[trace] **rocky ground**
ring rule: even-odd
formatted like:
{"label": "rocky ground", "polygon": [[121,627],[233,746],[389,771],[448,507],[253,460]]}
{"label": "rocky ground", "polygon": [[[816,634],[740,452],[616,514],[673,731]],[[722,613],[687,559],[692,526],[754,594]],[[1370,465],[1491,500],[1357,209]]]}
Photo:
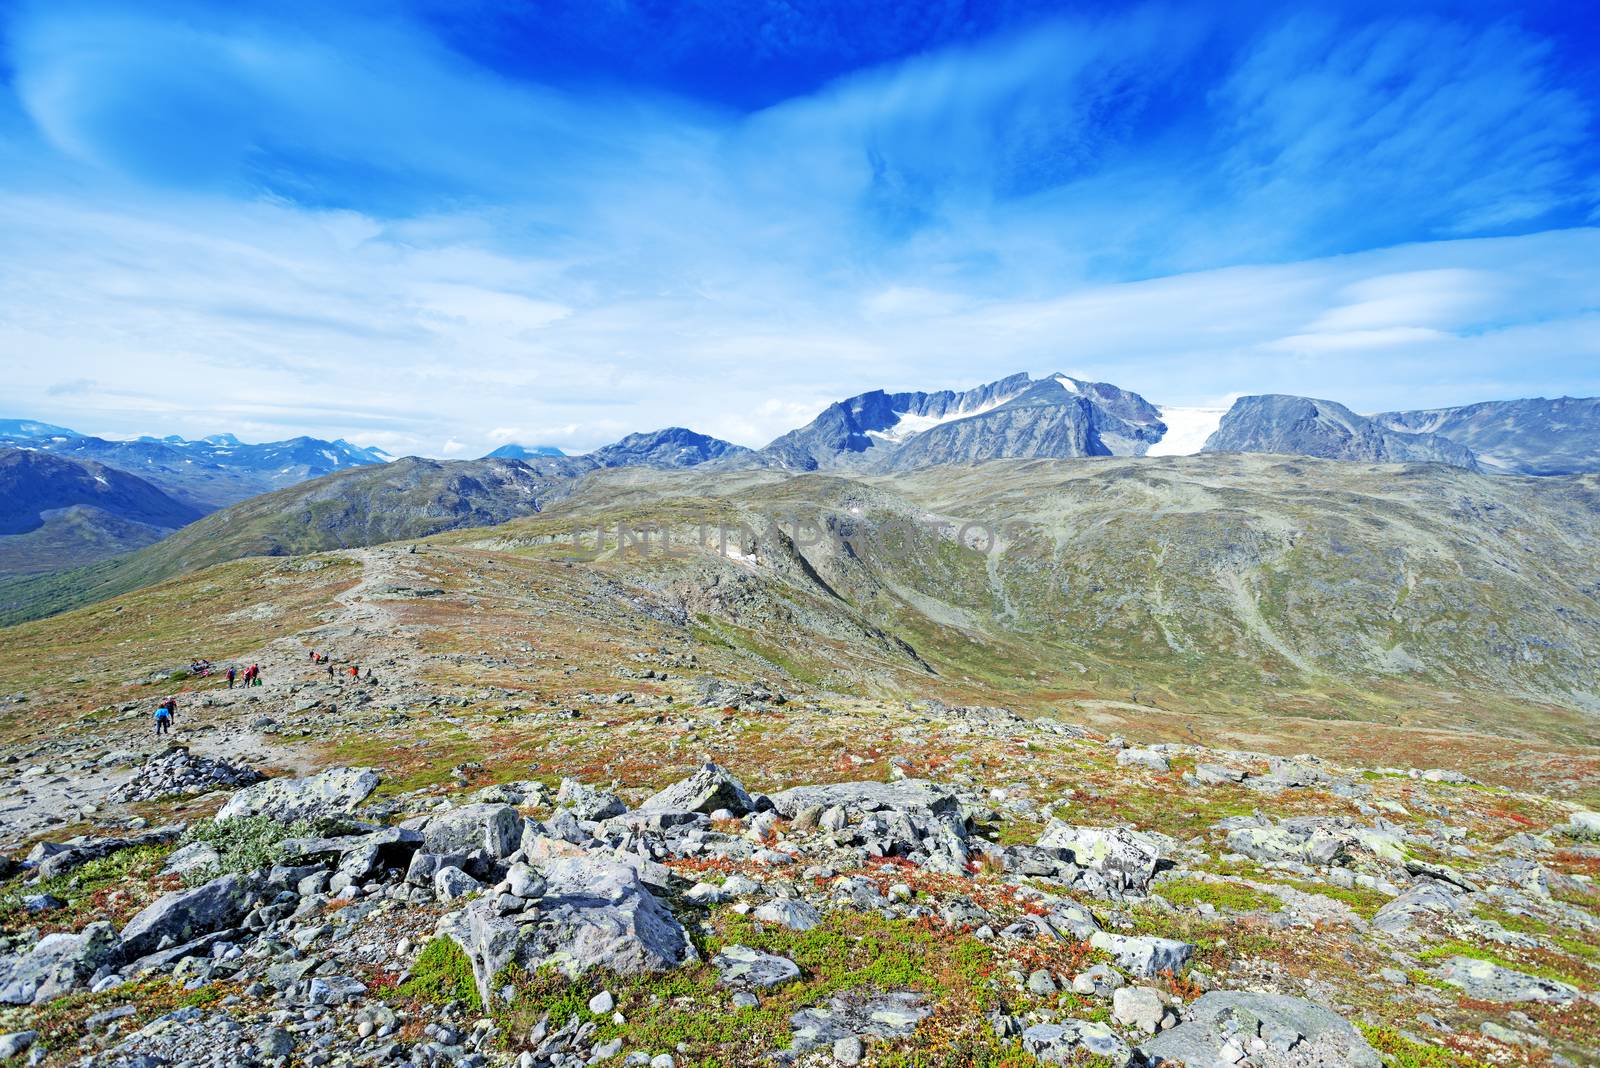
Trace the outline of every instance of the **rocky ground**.
{"label": "rocky ground", "polygon": [[[714,642],[682,636],[671,620],[561,630],[533,624],[555,595],[535,588],[512,625],[482,623],[493,588],[455,589],[421,557],[388,548],[357,554],[363,569],[309,620],[241,650],[264,667],[264,686],[228,691],[214,680],[177,681],[151,663],[130,696],[76,715],[69,730],[10,728],[0,758],[0,841],[0,1063],[68,1065],[673,1064],[1414,1066],[1600,1064],[1600,815],[1540,792],[1483,783],[1460,771],[1384,767],[1110,734],[1093,718],[840,693],[758,672]],[[167,689],[181,689],[178,737],[149,734],[149,708]],[[561,621],[620,596],[614,589],[566,585]],[[311,648],[333,652],[340,674],[310,663]],[[23,705],[45,723],[48,694]]]}

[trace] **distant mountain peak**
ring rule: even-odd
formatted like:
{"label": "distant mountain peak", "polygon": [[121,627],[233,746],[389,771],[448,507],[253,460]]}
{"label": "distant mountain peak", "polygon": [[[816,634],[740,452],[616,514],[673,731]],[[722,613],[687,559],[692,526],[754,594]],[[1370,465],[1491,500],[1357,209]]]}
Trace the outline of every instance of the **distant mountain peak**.
{"label": "distant mountain peak", "polygon": [[567,454],[557,446],[538,444],[530,446],[525,446],[515,443],[506,443],[486,454],[485,458],[524,459],[539,457],[561,457]]}
{"label": "distant mountain peak", "polygon": [[690,467],[711,461],[750,453],[747,448],[682,427],[674,426],[650,432],[630,434],[619,441],[591,452],[586,456],[603,467],[648,466],[655,467]]}

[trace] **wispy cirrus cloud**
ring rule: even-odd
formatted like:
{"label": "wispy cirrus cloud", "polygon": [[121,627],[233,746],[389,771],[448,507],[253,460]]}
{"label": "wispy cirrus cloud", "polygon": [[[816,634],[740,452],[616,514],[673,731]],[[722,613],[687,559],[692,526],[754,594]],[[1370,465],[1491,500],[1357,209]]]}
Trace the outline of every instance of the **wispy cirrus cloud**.
{"label": "wispy cirrus cloud", "polygon": [[[0,98],[0,339],[16,405],[70,423],[74,404],[51,384],[92,378],[112,419],[111,391],[135,382],[186,399],[164,415],[190,429],[217,415],[208,398],[358,398],[363,410],[392,411],[385,448],[438,453],[488,447],[507,429],[573,427],[560,443],[584,448],[626,431],[679,422],[755,445],[861,388],[957,385],[1022,368],[1074,367],[1172,401],[1267,388],[1316,390],[1363,406],[1390,406],[1425,383],[1440,400],[1471,400],[1490,383],[1545,393],[1593,388],[1593,232],[1580,228],[1600,205],[1592,100],[1559,44],[1503,20],[1312,15],[1229,20],[1174,6],[1137,6],[1090,20],[1007,6],[970,33],[944,8],[878,33],[825,15],[792,27],[778,8],[682,15],[658,55],[586,77],[551,58],[544,72],[471,35],[521,27],[520,15],[492,4],[332,15],[294,6],[105,3],[20,5],[4,28],[9,89]],[[766,50],[774,81],[738,90],[690,70],[718,49]],[[555,7],[548,37],[588,49],[582,11]],[[302,430],[340,431],[309,407]]]}

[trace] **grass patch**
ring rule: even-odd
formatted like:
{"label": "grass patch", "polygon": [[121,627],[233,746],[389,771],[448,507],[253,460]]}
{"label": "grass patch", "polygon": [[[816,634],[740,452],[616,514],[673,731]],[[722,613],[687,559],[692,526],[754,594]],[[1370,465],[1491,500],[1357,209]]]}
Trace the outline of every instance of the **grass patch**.
{"label": "grass patch", "polygon": [[1370,920],[1385,905],[1392,899],[1381,892],[1363,887],[1343,887],[1311,881],[1287,881],[1282,884],[1309,894],[1315,894],[1343,902],[1364,919]]}
{"label": "grass patch", "polygon": [[483,1007],[470,962],[466,954],[454,940],[446,937],[436,937],[428,942],[419,953],[411,968],[410,977],[397,988],[399,993],[435,1004],[464,1003],[473,1013],[482,1013]]}
{"label": "grass patch", "polygon": [[[915,990],[925,995],[931,1014],[899,1050],[874,1062],[905,1067],[983,1065],[993,1068],[1031,1068],[1036,1062],[993,1036],[984,1017],[994,1008],[1004,1008],[1002,994],[990,978],[996,962],[989,946],[935,923],[886,920],[876,915],[834,914],[806,933],[765,925],[729,910],[718,910],[696,939],[703,962],[657,975],[626,977],[590,973],[574,983],[555,970],[506,977],[518,991],[512,1002],[495,1010],[503,1035],[522,1035],[547,1015],[551,1029],[574,1019],[595,1022],[594,1042],[622,1038],[625,1048],[655,1053],[687,1050],[678,1063],[730,1068],[759,1062],[764,1055],[790,1045],[792,1013],[848,992]],[[736,1009],[710,961],[723,947],[738,943],[791,959],[802,969],[799,980],[762,993],[758,1006]],[[588,1013],[587,998],[602,988],[612,991],[625,1024]]]}
{"label": "grass patch", "polygon": [[[152,884],[174,847],[169,845],[152,845],[121,850],[86,863],[64,875],[28,887],[15,880],[0,893],[0,930],[10,931],[36,926],[44,932],[81,929],[85,924],[101,918],[122,924],[166,888]],[[22,904],[23,897],[46,893],[69,903],[63,908],[40,914],[29,913]]]}
{"label": "grass patch", "polygon": [[1235,912],[1280,911],[1284,905],[1277,898],[1250,887],[1234,883],[1216,883],[1199,880],[1173,880],[1153,886],[1152,892],[1179,907],[1194,908],[1203,905],[1210,905],[1219,911]]}
{"label": "grass patch", "polygon": [[1408,1038],[1393,1028],[1357,1024],[1369,1043],[1382,1057],[1386,1068],[1491,1068],[1487,1063],[1441,1046],[1421,1043]]}

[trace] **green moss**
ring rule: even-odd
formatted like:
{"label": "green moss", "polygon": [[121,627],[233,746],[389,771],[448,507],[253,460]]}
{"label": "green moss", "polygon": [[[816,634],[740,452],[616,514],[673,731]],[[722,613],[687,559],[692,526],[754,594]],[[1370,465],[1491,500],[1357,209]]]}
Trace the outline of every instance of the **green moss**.
{"label": "green moss", "polygon": [[1357,1024],[1369,1043],[1382,1057],[1386,1068],[1490,1068],[1485,1062],[1439,1046],[1429,1045],[1411,1040],[1393,1028]]}
{"label": "green moss", "polygon": [[1550,964],[1516,959],[1483,944],[1454,940],[1449,940],[1427,948],[1418,955],[1419,961],[1428,962],[1455,957],[1463,957],[1487,962],[1532,976],[1580,986],[1593,986],[1593,977],[1583,974],[1582,966],[1573,961],[1573,967],[1561,967]]}
{"label": "green moss", "polygon": [[398,989],[402,994],[437,1004],[463,1002],[472,1012],[481,1012],[483,1007],[469,959],[457,943],[447,937],[435,937],[423,947],[412,966],[410,976]]}
{"label": "green moss", "polygon": [[1197,880],[1175,880],[1158,884],[1152,891],[1175,905],[1182,907],[1196,907],[1203,904],[1208,904],[1220,911],[1236,912],[1279,911],[1283,906],[1278,899],[1250,887],[1232,883],[1219,883]]}

